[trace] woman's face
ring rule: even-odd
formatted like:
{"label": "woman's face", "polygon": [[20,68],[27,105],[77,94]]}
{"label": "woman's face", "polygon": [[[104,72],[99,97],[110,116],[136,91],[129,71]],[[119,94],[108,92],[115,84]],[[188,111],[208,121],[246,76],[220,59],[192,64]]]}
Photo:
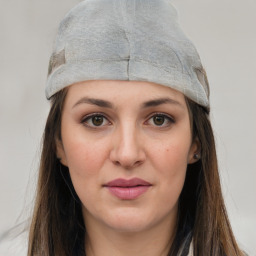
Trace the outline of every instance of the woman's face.
{"label": "woman's face", "polygon": [[61,129],[62,141],[57,143],[57,155],[61,158],[61,162],[68,167],[75,190],[82,203],[85,224],[89,223],[122,232],[136,232],[148,230],[161,223],[169,225],[176,222],[179,195],[183,187],[186,172],[187,164],[195,161],[193,156],[197,149],[197,143],[192,143],[189,115],[183,94],[172,89],[155,83],[131,81],[96,80],[78,83],[69,87],[63,110]]}

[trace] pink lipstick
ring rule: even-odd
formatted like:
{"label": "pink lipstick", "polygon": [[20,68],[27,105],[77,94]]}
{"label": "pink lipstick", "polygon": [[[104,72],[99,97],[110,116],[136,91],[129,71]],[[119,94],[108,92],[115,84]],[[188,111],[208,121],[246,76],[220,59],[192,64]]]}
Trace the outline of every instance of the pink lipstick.
{"label": "pink lipstick", "polygon": [[138,178],[134,178],[129,180],[123,179],[116,179],[107,183],[107,184],[103,186],[105,187],[115,196],[120,199],[125,200],[132,200],[137,198],[148,190],[152,185],[144,180]]}

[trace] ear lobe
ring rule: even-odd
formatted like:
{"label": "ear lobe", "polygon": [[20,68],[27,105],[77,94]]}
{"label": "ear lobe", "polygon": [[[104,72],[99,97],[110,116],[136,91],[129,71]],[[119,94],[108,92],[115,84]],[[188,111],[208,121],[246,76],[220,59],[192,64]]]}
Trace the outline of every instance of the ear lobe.
{"label": "ear lobe", "polygon": [[63,145],[61,140],[57,139],[56,140],[56,154],[58,159],[60,160],[61,164],[66,165],[64,166],[68,167],[67,162],[66,156]]}
{"label": "ear lobe", "polygon": [[188,164],[192,164],[196,162],[201,158],[201,153],[200,155],[201,150],[201,146],[199,141],[196,137],[191,145],[190,150],[188,156]]}

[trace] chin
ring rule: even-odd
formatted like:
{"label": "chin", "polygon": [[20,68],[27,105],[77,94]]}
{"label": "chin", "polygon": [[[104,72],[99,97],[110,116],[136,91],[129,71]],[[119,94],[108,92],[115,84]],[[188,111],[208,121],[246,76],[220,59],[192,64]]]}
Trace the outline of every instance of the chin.
{"label": "chin", "polygon": [[108,219],[104,219],[107,226],[118,232],[126,233],[132,233],[141,232],[146,230],[155,223],[152,217],[148,219],[146,214],[138,213],[140,212],[126,210],[126,211],[123,210],[119,213],[113,214],[113,212],[109,214],[111,214]]}
{"label": "chin", "polygon": [[123,222],[108,223],[109,228],[110,228],[116,232],[125,233],[135,233],[142,232],[148,229],[148,223],[144,223],[133,221],[134,222],[128,221],[121,221]]}

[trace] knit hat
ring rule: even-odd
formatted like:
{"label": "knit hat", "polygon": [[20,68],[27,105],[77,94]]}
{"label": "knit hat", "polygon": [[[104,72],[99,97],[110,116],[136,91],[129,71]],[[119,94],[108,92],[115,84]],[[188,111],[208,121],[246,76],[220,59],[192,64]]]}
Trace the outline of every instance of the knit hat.
{"label": "knit hat", "polygon": [[177,13],[169,0],[84,0],[68,12],[60,24],[56,39],[53,53],[50,60],[46,91],[46,95],[48,99],[57,92],[66,87],[77,82],[88,80],[123,80],[152,82],[170,87],[181,92],[186,96],[202,106],[209,107],[209,92],[207,80],[198,54],[196,49],[180,28],[177,22]]}

